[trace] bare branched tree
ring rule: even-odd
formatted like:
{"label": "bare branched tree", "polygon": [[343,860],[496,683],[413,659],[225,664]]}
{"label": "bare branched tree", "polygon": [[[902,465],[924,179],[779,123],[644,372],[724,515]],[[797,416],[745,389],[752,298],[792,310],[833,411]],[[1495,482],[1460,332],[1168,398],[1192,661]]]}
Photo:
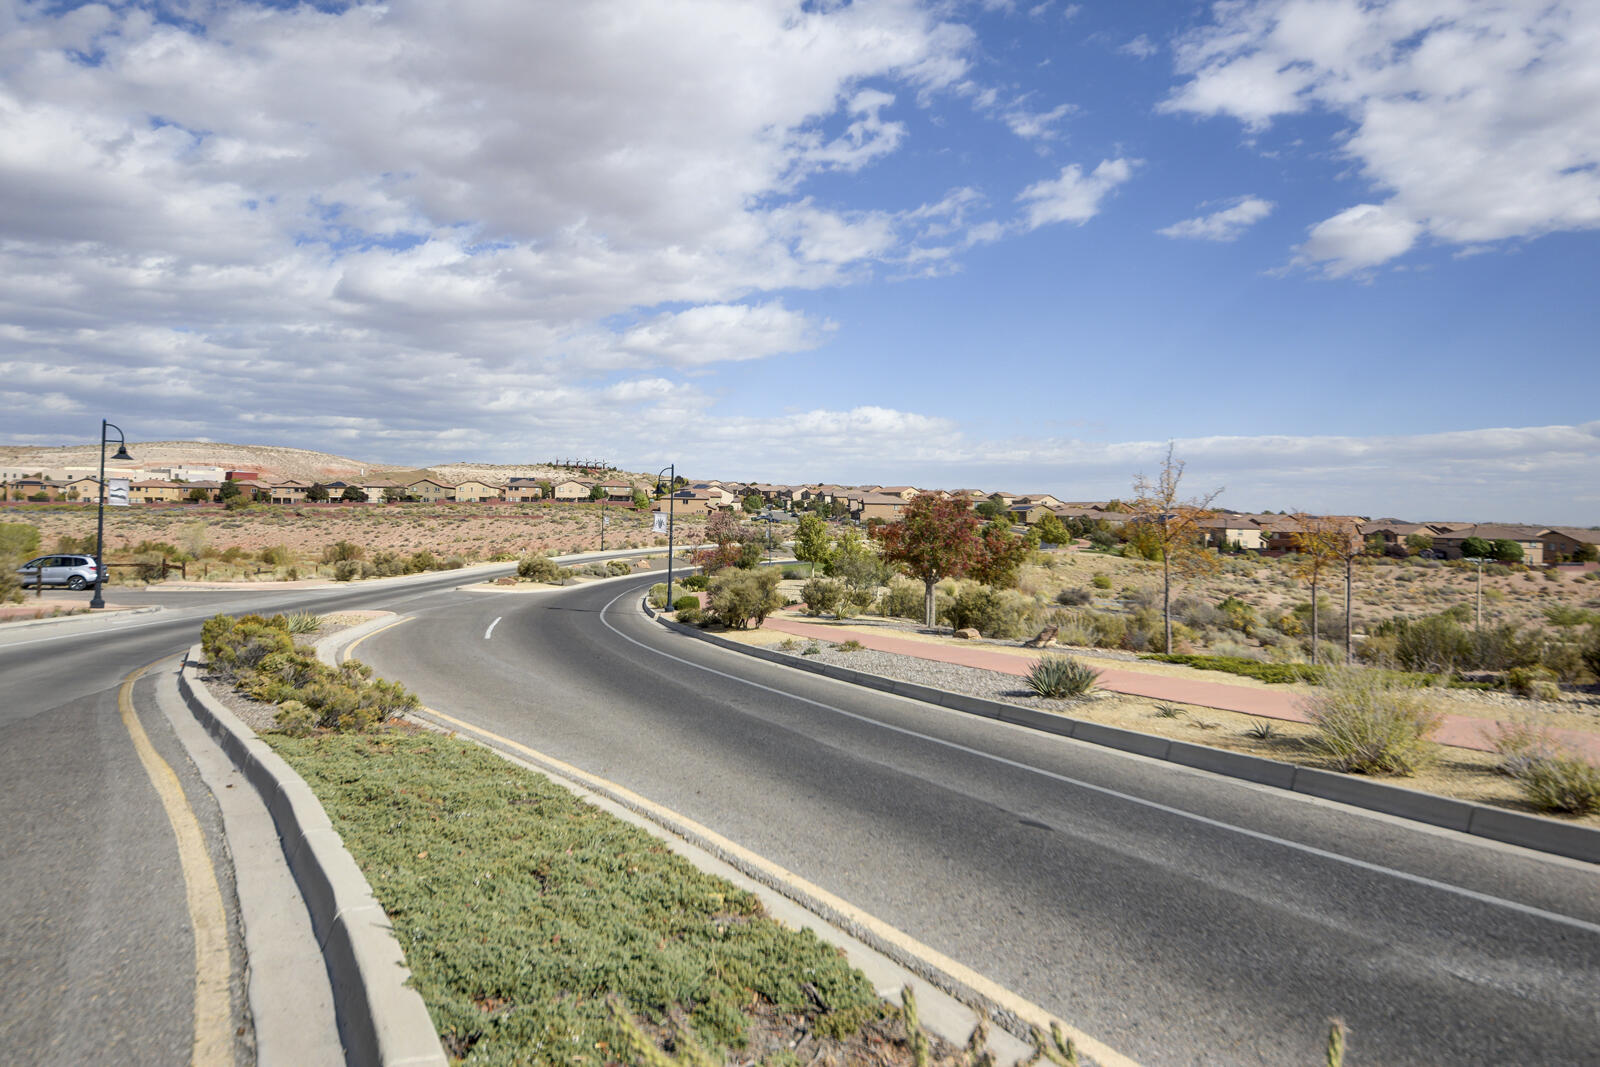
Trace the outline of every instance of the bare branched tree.
{"label": "bare branched tree", "polygon": [[1222,486],[1197,498],[1179,499],[1179,490],[1185,463],[1175,458],[1173,445],[1170,441],[1159,477],[1153,482],[1142,473],[1136,476],[1133,486],[1134,498],[1128,505],[1131,512],[1130,522],[1140,524],[1153,533],[1161,551],[1165,650],[1172,651],[1172,629],[1170,611],[1170,591],[1174,571],[1181,575],[1208,572],[1216,568],[1216,557],[1204,549],[1199,523],[1215,514],[1210,505],[1223,491]]}

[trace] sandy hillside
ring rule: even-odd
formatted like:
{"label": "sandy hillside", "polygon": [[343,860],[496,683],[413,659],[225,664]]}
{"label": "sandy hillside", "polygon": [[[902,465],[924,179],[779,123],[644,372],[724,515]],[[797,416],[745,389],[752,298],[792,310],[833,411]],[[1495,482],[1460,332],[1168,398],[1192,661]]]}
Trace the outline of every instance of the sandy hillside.
{"label": "sandy hillside", "polygon": [[[375,462],[310,450],[261,445],[245,445],[191,441],[150,441],[129,441],[129,449],[137,464],[148,469],[178,465],[210,466],[261,471],[266,478],[326,481],[408,472],[454,481],[476,478],[503,485],[511,476],[555,479],[584,475],[582,471],[543,464],[485,464],[462,461],[437,464],[424,468]],[[0,445],[0,466],[42,470],[95,466],[99,460],[98,443],[55,447]],[[654,484],[653,476],[611,471],[604,476],[647,487]]]}

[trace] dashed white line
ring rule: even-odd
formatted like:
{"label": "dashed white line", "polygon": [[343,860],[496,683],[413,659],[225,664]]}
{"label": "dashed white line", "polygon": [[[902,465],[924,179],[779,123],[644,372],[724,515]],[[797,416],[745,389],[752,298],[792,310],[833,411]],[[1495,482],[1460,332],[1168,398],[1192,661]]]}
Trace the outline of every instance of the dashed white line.
{"label": "dashed white line", "polygon": [[502,617],[498,617],[491,622],[485,632],[484,637],[485,640],[489,640],[496,625],[500,622]]}

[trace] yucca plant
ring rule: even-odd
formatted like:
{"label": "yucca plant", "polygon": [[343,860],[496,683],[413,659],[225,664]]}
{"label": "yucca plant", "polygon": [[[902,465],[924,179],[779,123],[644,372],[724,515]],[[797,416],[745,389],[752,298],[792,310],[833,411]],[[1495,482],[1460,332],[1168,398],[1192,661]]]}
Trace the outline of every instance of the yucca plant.
{"label": "yucca plant", "polygon": [[322,624],[320,617],[310,612],[295,612],[287,616],[287,627],[289,632],[295,634],[319,632]]}
{"label": "yucca plant", "polygon": [[1093,688],[1099,676],[1099,672],[1068,656],[1049,656],[1035,663],[1027,676],[1027,683],[1030,689],[1040,696],[1048,698],[1065,698],[1085,695]]}

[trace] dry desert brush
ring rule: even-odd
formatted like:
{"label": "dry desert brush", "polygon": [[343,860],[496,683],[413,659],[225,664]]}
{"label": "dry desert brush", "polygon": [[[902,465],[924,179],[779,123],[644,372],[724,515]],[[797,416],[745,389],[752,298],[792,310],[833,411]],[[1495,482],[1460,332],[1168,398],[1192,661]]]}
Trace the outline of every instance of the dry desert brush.
{"label": "dry desert brush", "polygon": [[1441,716],[1417,689],[1400,687],[1380,673],[1356,668],[1340,668],[1327,671],[1322,689],[1303,701],[1303,708],[1317,732],[1315,743],[1329,754],[1338,769],[1357,773],[1409,775],[1419,768],[1431,752],[1431,736],[1441,723]]}

